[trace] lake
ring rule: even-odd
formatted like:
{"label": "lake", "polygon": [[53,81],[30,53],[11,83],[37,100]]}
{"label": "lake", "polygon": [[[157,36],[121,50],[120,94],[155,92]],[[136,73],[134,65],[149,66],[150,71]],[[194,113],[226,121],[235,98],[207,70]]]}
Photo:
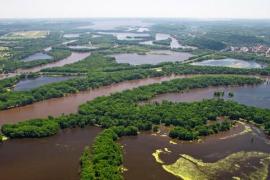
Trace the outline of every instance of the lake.
{"label": "lake", "polygon": [[143,40],[144,37],[148,37],[150,36],[149,34],[137,33],[128,33],[112,32],[99,32],[99,34],[107,35],[111,35],[115,36],[118,40]]}
{"label": "lake", "polygon": [[230,58],[225,58],[227,59],[214,60],[216,59],[206,60],[198,62],[191,63],[192,65],[207,66],[220,66],[225,67],[240,68],[244,68],[248,69],[255,68],[263,68],[263,65],[260,64],[253,61],[248,61],[236,59]]}
{"label": "lake", "polygon": [[64,34],[63,37],[66,38],[76,38],[80,37],[80,34]]}
{"label": "lake", "polygon": [[131,26],[133,27],[129,27],[125,30],[128,31],[134,31],[142,33],[143,32],[148,32],[151,30],[149,28],[145,27],[137,27]]}
{"label": "lake", "polygon": [[51,83],[64,81],[75,77],[58,77],[42,76],[40,77],[20,80],[19,83],[17,83],[14,89],[14,91],[27,91],[41,86],[47,84]]}
{"label": "lake", "polygon": [[22,61],[27,62],[39,60],[45,60],[49,59],[47,60],[53,59],[53,57],[47,54],[41,52],[37,52],[39,53],[36,53],[27,57],[22,59]]}
{"label": "lake", "polygon": [[81,26],[77,28],[80,29],[87,29],[104,30],[114,30],[118,28],[125,27],[133,27],[135,26],[148,27],[152,25],[152,23],[145,21],[137,19],[109,19],[111,20],[105,19],[100,19],[98,20],[93,20],[92,22],[93,24],[86,26]]}
{"label": "lake", "polygon": [[[179,43],[179,41],[174,37],[169,34],[160,33],[156,33],[155,38],[156,41],[167,40],[167,39],[171,39],[170,48],[172,49],[176,49],[180,48],[185,49],[197,49],[196,47],[183,45]],[[154,45],[153,41],[143,41],[145,42],[140,42],[140,44],[147,45]]]}
{"label": "lake", "polygon": [[110,56],[115,57],[117,62],[120,63],[128,63],[133,65],[150,64],[158,64],[164,62],[170,62],[183,61],[188,59],[193,56],[191,55],[193,54],[183,52],[179,52],[169,51],[163,50],[165,51],[152,51],[143,55],[141,55],[136,53],[118,54],[112,55]]}

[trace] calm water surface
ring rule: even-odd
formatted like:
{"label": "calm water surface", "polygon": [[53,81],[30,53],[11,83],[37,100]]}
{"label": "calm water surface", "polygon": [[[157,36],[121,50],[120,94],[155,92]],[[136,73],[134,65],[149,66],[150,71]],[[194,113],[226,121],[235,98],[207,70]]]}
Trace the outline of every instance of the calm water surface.
{"label": "calm water surface", "polygon": [[147,37],[151,36],[149,34],[137,33],[125,33],[109,32],[99,32],[99,34],[109,35],[113,35],[114,36],[119,40],[142,40],[143,37]]}
{"label": "calm water surface", "polygon": [[92,46],[88,45],[90,46],[86,45],[85,46],[83,45],[77,45],[75,46],[68,46],[69,48],[73,50],[84,49],[88,49],[91,50],[96,49],[99,47]]}
{"label": "calm water surface", "polygon": [[213,98],[213,96],[214,92],[219,91],[224,91],[225,93],[225,99],[229,99],[228,97],[228,93],[231,92],[234,94],[234,97],[232,98],[231,99],[239,103],[244,104],[249,106],[253,106],[261,108],[266,108],[270,109],[270,88],[269,79],[268,82],[257,86],[251,86],[229,87],[214,87],[199,89],[190,90],[186,92],[182,93],[170,93],[159,95],[152,99],[150,102],[161,102],[164,100],[175,102],[189,102],[200,101],[204,99],[209,99]]}
{"label": "calm water surface", "polygon": [[137,30],[137,32],[149,32],[151,30],[149,28],[143,27],[139,27]]}
{"label": "calm water surface", "polygon": [[133,65],[150,64],[158,64],[164,62],[170,62],[183,61],[188,59],[193,56],[191,55],[193,54],[183,52],[165,51],[154,51],[150,52],[145,55],[135,54],[137,53],[118,54],[112,55],[112,57],[115,57],[117,62],[120,63],[128,63]]}
{"label": "calm water surface", "polygon": [[[170,48],[172,49],[176,49],[180,48],[185,49],[197,49],[196,47],[190,46],[185,46],[179,43],[179,41],[174,37],[169,34],[160,33],[156,33],[155,38],[156,41],[171,39]],[[147,45],[154,45],[153,41],[143,41],[145,42],[140,42],[140,44]]]}
{"label": "calm water surface", "polygon": [[51,83],[64,81],[75,77],[58,77],[44,76],[40,76],[42,77],[26,79],[19,81],[19,83],[17,83],[14,89],[14,91],[25,91],[33,89],[41,86],[47,84]]}
{"label": "calm water surface", "polygon": [[207,60],[199,62],[195,62],[191,64],[193,65],[208,66],[220,66],[224,67],[241,68],[248,68],[246,69],[255,68],[263,68],[263,65],[257,63],[253,61],[246,61],[237,59],[225,58],[227,59],[213,60]]}
{"label": "calm water surface", "polygon": [[41,52],[37,53],[36,53],[27,57],[23,59],[22,60],[22,61],[27,62],[38,60],[52,59],[53,57]]}
{"label": "calm water surface", "polygon": [[67,38],[76,38],[80,36],[80,34],[64,34],[64,36],[62,37]]}
{"label": "calm water surface", "polygon": [[77,27],[80,29],[87,29],[104,30],[114,30],[118,28],[125,27],[132,27],[136,26],[147,27],[151,26],[152,24],[148,22],[136,19],[109,19],[111,20],[105,19],[102,19],[98,20],[94,20],[92,25],[86,26]]}

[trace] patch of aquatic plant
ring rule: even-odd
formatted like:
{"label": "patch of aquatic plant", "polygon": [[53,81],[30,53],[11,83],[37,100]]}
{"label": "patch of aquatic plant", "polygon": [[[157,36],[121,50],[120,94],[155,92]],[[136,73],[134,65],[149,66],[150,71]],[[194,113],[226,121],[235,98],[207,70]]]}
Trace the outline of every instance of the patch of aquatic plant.
{"label": "patch of aquatic plant", "polygon": [[213,179],[220,179],[225,171],[227,176],[231,176],[227,179],[232,179],[233,177],[237,177],[241,179],[263,179],[261,180],[267,179],[268,173],[268,167],[270,163],[270,156],[268,153],[256,152],[247,152],[241,151],[243,152],[238,152],[230,155],[216,162],[212,163],[207,163],[193,157],[185,154],[181,154],[180,158],[174,163],[169,165],[161,165],[165,170],[170,173],[185,180],[198,179],[202,180]]}

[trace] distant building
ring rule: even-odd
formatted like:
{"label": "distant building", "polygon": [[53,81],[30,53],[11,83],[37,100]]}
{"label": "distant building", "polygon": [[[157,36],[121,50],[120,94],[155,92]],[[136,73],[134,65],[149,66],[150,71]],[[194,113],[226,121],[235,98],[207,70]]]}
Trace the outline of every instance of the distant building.
{"label": "distant building", "polygon": [[240,50],[242,52],[249,52],[249,48],[247,47],[241,47]]}

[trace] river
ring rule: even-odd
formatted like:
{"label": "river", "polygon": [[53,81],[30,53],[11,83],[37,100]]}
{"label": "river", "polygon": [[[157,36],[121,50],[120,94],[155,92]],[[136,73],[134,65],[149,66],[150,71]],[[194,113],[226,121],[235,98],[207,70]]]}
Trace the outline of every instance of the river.
{"label": "river", "polygon": [[[161,165],[157,163],[152,155],[153,152],[158,149],[168,148],[171,153],[161,155],[162,160],[167,164],[173,163],[178,158],[180,153],[184,153],[203,160],[207,162],[214,162],[235,152],[244,151],[251,151],[270,152],[269,143],[263,134],[256,128],[251,126],[252,132],[230,138],[226,138],[243,131],[245,127],[239,123],[236,127],[227,132],[211,136],[203,139],[203,142],[195,142],[195,143],[176,141],[177,144],[170,143],[170,138],[165,135],[169,134],[165,127],[158,135],[153,135],[149,132],[143,133],[135,137],[127,137],[121,138],[119,142],[124,146],[124,166],[129,170],[124,173],[124,177],[129,180],[142,179],[175,179],[177,178],[162,169]],[[85,146],[92,143],[94,138],[101,130],[96,127],[87,127],[83,129],[78,128],[72,129],[66,129],[54,136],[40,139],[13,139],[0,144],[0,170],[1,178],[7,180],[22,179],[33,180],[37,179],[41,180],[45,180],[49,179],[54,180],[63,179],[68,180],[79,179],[79,158]],[[190,77],[188,76],[171,76],[169,77],[151,78],[140,80],[129,81],[69,95],[65,97],[47,100],[30,105],[7,110],[0,112],[0,116],[1,124],[19,122],[27,119],[47,117],[49,115],[59,115],[63,113],[67,114],[77,111],[79,105],[96,97],[137,87],[178,78]],[[252,137],[255,140],[251,141]]]}
{"label": "river", "polygon": [[177,78],[182,78],[190,76],[170,76],[168,77],[159,77],[128,81],[111,85],[98,88],[86,91],[83,91],[75,94],[71,94],[64,97],[46,100],[29,105],[10,109],[2,111],[0,111],[0,126],[7,123],[14,123],[30,119],[39,118],[45,118],[49,116],[49,115],[54,116],[58,116],[64,114],[76,113],[78,109],[79,105],[80,105],[88,101],[100,96],[109,95],[112,93],[119,92],[125,90],[134,88],[155,83],[159,83],[165,81],[171,80]]}

